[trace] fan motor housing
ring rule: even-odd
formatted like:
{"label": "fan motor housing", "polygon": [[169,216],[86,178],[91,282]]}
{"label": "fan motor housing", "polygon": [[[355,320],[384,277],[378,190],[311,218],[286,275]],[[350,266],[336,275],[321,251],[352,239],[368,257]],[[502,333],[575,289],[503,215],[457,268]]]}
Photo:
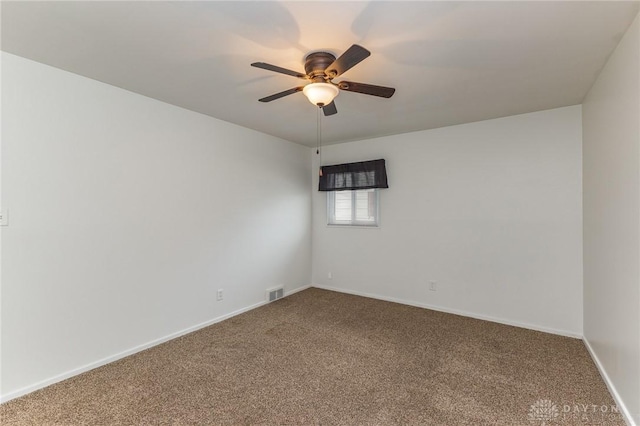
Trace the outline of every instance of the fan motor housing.
{"label": "fan motor housing", "polygon": [[337,59],[333,54],[326,52],[315,52],[308,55],[305,59],[305,73],[313,79],[319,78],[325,79],[325,71],[329,65],[330,65]]}

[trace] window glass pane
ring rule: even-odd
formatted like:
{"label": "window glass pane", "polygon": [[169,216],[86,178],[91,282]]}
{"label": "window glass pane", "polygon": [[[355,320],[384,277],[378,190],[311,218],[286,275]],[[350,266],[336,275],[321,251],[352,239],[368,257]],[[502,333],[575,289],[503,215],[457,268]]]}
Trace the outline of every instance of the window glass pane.
{"label": "window glass pane", "polygon": [[352,221],[352,191],[340,191],[335,193],[335,211],[334,216],[336,221]]}
{"label": "window glass pane", "polygon": [[378,194],[376,189],[364,189],[366,190],[344,191],[335,191],[327,192],[328,210],[328,223],[336,225],[371,226],[378,226]]}
{"label": "window glass pane", "polygon": [[371,201],[375,195],[373,189],[369,189],[367,190],[359,190],[355,191],[355,207],[356,215],[355,217],[356,221],[366,221],[370,222],[375,220],[375,211],[371,207]]}

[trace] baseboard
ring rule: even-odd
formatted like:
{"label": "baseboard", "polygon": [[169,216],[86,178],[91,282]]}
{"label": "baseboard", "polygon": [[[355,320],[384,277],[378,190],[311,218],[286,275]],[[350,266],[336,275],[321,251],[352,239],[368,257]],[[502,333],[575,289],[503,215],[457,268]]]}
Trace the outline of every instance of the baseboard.
{"label": "baseboard", "polygon": [[[262,301],[246,307],[190,327],[121,352],[82,366],[17,390],[0,396],[0,403],[4,403],[37,390],[41,389],[56,383],[102,366],[158,345],[217,323],[267,304],[267,301]],[[285,297],[311,287],[311,285],[307,285],[285,292]]]}
{"label": "baseboard", "polygon": [[305,286],[304,286],[288,291],[285,292],[285,297],[310,288],[313,286],[310,284]]}
{"label": "baseboard", "polygon": [[621,398],[616,388],[610,379],[604,367],[586,337],[583,337],[583,341],[600,374],[607,387],[620,411],[623,415],[624,419],[628,426],[638,426],[638,425]]}
{"label": "baseboard", "polygon": [[321,285],[312,284],[312,287],[370,298],[397,303],[447,313],[498,323],[528,329],[573,338],[581,339],[584,337],[581,334],[569,331],[551,328],[499,318],[488,316],[466,311],[448,308],[427,304],[391,297],[333,287]]}

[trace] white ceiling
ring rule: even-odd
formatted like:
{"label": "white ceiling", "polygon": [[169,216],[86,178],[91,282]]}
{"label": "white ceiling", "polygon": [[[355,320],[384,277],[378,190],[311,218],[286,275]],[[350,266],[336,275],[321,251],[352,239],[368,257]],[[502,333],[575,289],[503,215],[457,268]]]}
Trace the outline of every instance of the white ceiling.
{"label": "white ceiling", "polygon": [[303,72],[303,59],[309,51],[325,50],[338,55],[355,42],[372,51],[371,56],[334,81],[347,80],[396,87],[396,93],[390,100],[343,91],[336,99],[338,115],[323,118],[323,144],[335,143],[458,124],[581,103],[604,63],[639,10],[639,2],[559,2],[409,2],[387,1],[365,2],[140,2],[2,2],[2,46],[3,50],[217,118],[312,147],[316,142],[316,109],[301,92],[269,103],[259,103],[256,99],[300,85],[300,79],[251,67],[250,63],[260,61]]}

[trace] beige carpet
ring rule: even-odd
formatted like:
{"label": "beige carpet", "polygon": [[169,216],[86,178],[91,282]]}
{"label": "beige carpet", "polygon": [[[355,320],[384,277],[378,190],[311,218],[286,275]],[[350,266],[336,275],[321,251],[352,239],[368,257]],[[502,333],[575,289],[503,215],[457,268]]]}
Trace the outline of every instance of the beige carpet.
{"label": "beige carpet", "polygon": [[452,425],[497,425],[588,424],[624,425],[621,416],[607,412],[614,403],[585,348],[579,340],[412,307],[311,288],[281,300],[1,405],[1,425],[83,425],[143,424],[154,425],[211,424],[266,424],[378,425],[401,424]]}

